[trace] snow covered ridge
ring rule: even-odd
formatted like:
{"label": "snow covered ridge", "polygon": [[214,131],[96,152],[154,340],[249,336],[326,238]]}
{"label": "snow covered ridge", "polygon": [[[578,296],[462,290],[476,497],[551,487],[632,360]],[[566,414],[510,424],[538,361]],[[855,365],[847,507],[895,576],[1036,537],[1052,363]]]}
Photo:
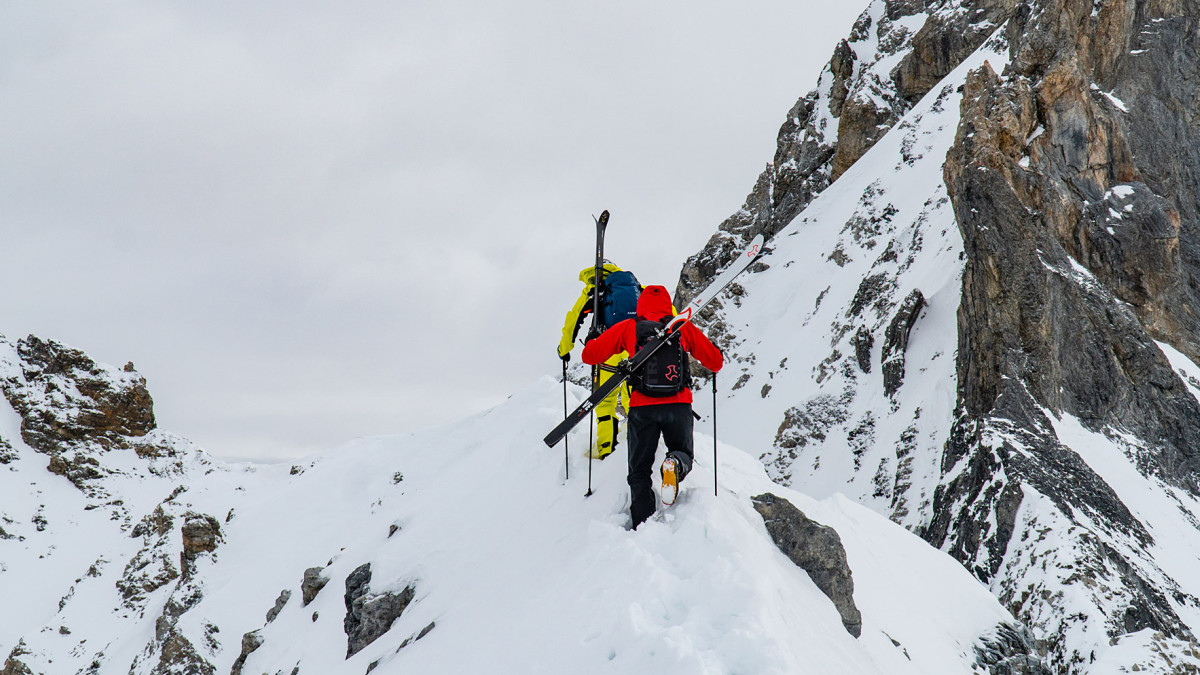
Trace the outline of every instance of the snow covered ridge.
{"label": "snow covered ridge", "polygon": [[[595,464],[593,497],[583,498],[587,459],[573,455],[570,480],[565,480],[561,454],[545,449],[540,435],[560,417],[561,385],[547,377],[491,411],[443,429],[357,441],[294,467],[229,465],[199,457],[166,473],[112,435],[94,432],[97,463],[82,487],[51,471],[48,455],[23,441],[18,411],[0,407],[0,435],[7,445],[0,471],[4,536],[0,537],[0,647],[3,675],[222,673],[596,672],[761,673],[990,673],[1034,663],[1031,640],[991,595],[955,561],[876,513],[839,496],[819,501],[770,482],[757,459],[725,444],[720,447],[720,495],[713,495],[712,464],[702,457],[677,502],[636,531],[629,531],[623,463],[610,461]],[[74,374],[138,386],[138,376],[97,365]],[[81,399],[67,396],[45,405],[63,419],[76,418]],[[29,369],[15,346],[4,342],[6,378]],[[825,531],[826,544],[781,550],[774,539],[816,541],[807,531]],[[833,545],[841,566],[819,554]]]}
{"label": "snow covered ridge", "polygon": [[[1191,108],[1200,67],[1200,4],[1188,3],[1038,1],[1003,3],[874,3],[833,60],[812,100],[833,101],[835,77],[875,71],[874,111],[903,100],[897,118],[837,180],[807,194],[771,179],[771,165],[744,207],[685,268],[679,289],[684,293],[701,260],[719,260],[720,242],[759,227],[773,234],[770,257],[707,319],[733,361],[723,410],[753,422],[724,430],[733,444],[760,450],[772,476],[816,497],[841,493],[886,515],[955,556],[1033,630],[1048,664],[1059,673],[1172,672],[1195,666],[1198,597],[1193,558],[1165,543],[1200,539],[1200,522],[1189,515],[1200,488],[1200,414],[1196,397],[1200,303],[1194,282],[1200,273],[1200,120],[1174,112]],[[907,40],[890,43],[881,18],[905,15],[920,28]],[[780,154],[819,138],[811,129],[786,142],[781,132]],[[1162,508],[1139,508],[1147,492],[1175,505],[1178,518]],[[964,19],[977,39],[938,29]],[[843,148],[847,108],[841,106],[836,145]],[[900,44],[890,57],[866,48],[871,45]],[[834,177],[834,149],[820,170]],[[833,149],[827,123],[822,147]],[[1193,565],[1165,564],[1178,556]]]}

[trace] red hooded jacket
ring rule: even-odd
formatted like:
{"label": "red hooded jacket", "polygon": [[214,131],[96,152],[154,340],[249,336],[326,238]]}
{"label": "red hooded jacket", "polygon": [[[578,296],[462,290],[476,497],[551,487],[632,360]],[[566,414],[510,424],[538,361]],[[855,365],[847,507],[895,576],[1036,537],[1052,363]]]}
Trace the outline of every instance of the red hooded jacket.
{"label": "red hooded jacket", "polygon": [[[637,332],[635,319],[628,319],[614,325],[599,336],[585,344],[581,357],[583,362],[592,365],[600,364],[615,354],[625,351],[632,356],[636,351]],[[715,373],[723,367],[723,356],[719,349],[697,328],[690,321],[683,323],[680,333],[682,347],[705,367]],[[641,293],[637,307],[637,317],[656,321],[674,314],[669,293],[664,286],[647,286]],[[692,391],[685,387],[681,392],[669,397],[651,397],[633,390],[629,406],[637,406],[676,403],[693,403]]]}

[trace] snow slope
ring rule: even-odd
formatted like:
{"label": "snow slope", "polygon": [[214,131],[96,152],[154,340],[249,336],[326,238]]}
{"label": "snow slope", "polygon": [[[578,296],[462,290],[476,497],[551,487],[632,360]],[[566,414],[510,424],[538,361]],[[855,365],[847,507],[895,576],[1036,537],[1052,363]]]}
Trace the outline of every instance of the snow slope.
{"label": "snow slope", "polygon": [[[976,644],[1012,617],[956,562],[890,521],[838,495],[818,501],[771,483],[757,459],[730,446],[720,445],[720,495],[713,495],[711,438],[698,434],[699,461],[676,506],[663,510],[637,531],[627,531],[625,465],[618,457],[593,464],[594,495],[586,499],[587,461],[572,456],[570,480],[564,480],[563,452],[546,448],[539,440],[561,415],[561,387],[547,377],[500,406],[457,425],[397,436],[358,440],[296,467],[204,464],[197,472],[168,481],[152,475],[116,477],[107,484],[133,518],[111,520],[113,506],[88,509],[75,486],[44,470],[44,458],[23,446],[6,409],[0,431],[21,457],[0,471],[0,491],[9,496],[32,484],[30,496],[3,506],[25,538],[0,540],[0,594],[8,608],[16,597],[29,612],[0,612],[0,650],[8,654],[20,639],[19,659],[36,673],[163,673],[154,636],[165,606],[189,593],[201,596],[178,617],[176,625],[217,672],[228,672],[240,654],[242,634],[259,629],[263,644],[245,658],[245,672],[362,673],[376,661],[375,673],[524,672],[595,673],[968,673],[976,671]],[[812,518],[839,531],[854,575],[855,598],[864,618],[861,638],[849,636],[830,600],[773,545],[749,497],[769,491],[786,498]],[[220,522],[221,541],[211,555],[199,557],[191,580],[157,587],[140,606],[124,604],[116,588],[140,550],[129,525],[162,502],[171,510],[214,514]],[[371,594],[415,586],[415,599],[386,634],[347,660],[345,578],[368,561],[372,568]],[[303,571],[316,565],[330,582],[306,608],[300,601]],[[45,530],[28,529],[13,516],[42,508]],[[293,593],[272,623],[263,618],[284,589]],[[570,439],[583,448],[585,429]],[[187,490],[163,502],[179,484]]]}

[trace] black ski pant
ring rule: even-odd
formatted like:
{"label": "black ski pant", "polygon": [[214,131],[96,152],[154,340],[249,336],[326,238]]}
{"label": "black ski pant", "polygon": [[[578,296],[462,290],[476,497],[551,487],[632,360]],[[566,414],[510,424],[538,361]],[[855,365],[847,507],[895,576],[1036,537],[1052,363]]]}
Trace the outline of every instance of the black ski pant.
{"label": "black ski pant", "polygon": [[671,403],[631,407],[627,420],[629,449],[628,482],[631,492],[631,508],[632,526],[636,528],[656,511],[656,498],[652,488],[654,462],[660,435],[666,444],[667,456],[675,460],[680,481],[690,472],[693,462],[693,415],[690,403]]}

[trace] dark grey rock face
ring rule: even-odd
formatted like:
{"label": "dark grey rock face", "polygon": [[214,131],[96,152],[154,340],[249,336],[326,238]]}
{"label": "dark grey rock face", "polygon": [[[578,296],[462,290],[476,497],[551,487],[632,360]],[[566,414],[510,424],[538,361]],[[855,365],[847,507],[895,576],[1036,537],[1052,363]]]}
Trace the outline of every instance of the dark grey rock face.
{"label": "dark grey rock face", "polygon": [[371,578],[370,563],[365,563],[353,571],[346,579],[345,601],[347,612],[344,622],[344,628],[348,638],[347,658],[351,657],[389,630],[394,622],[410,604],[415,596],[415,586],[410,585],[398,594],[387,592],[373,595],[369,593],[369,585]]}
{"label": "dark grey rock face", "polygon": [[919,100],[975,50],[1005,21],[1015,13],[1018,0],[969,0],[961,4],[961,12],[933,13],[912,39],[912,47],[891,74],[899,96],[911,102]]}
{"label": "dark grey rock face", "polygon": [[828,596],[837,609],[847,631],[855,637],[861,636],[862,618],[853,598],[853,579],[839,535],[832,528],[818,524],[805,516],[799,509],[783,498],[768,493],[753,498],[754,507],[762,516],[768,532],[781,551],[795,564],[805,570],[820,590]]}
{"label": "dark grey rock face", "polygon": [[1008,624],[1001,624],[994,635],[983,638],[975,648],[977,658],[975,666],[985,668],[990,675],[1052,675],[1052,671],[1036,655],[1034,639],[1027,627]]}
{"label": "dark grey rock face", "polygon": [[903,382],[905,371],[905,354],[910,333],[926,304],[924,296],[920,290],[914,289],[901,304],[885,332],[881,359],[885,393],[890,396],[898,391]]}

